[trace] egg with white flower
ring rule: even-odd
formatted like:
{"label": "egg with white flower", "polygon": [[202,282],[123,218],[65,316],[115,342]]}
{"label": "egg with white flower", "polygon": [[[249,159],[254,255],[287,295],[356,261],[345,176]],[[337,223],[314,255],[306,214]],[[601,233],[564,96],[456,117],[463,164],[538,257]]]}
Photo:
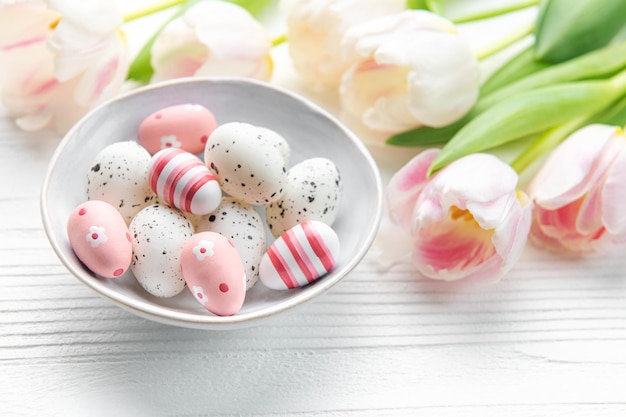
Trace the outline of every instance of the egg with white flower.
{"label": "egg with white flower", "polygon": [[180,261],[180,269],[189,288],[195,298],[203,307],[217,315],[224,316],[234,315],[239,311],[243,304],[246,292],[245,273],[242,261],[236,249],[230,240],[218,233],[212,232],[199,232],[186,242],[182,250]]}
{"label": "egg with white flower", "polygon": [[150,154],[154,154],[163,149],[170,148],[180,148],[194,154],[202,153],[209,136],[217,125],[216,119],[210,110],[200,104],[182,104],[163,108],[147,116],[139,126],[138,135],[138,141]]}
{"label": "egg with white flower", "polygon": [[67,232],[70,244],[77,257],[94,273],[104,278],[116,278],[124,274],[131,263],[132,251],[131,241],[128,229],[121,214],[111,205],[102,201],[94,200],[82,203],[71,212],[67,224]]}

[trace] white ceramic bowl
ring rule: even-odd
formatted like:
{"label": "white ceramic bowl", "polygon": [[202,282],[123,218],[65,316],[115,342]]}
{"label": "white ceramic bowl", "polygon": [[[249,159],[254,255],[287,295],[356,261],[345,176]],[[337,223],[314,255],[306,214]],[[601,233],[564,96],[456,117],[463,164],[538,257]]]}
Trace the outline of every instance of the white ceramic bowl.
{"label": "white ceramic bowl", "polygon": [[[157,84],[132,91],[91,111],[70,130],[59,145],[51,161],[42,190],[41,210],[44,227],[53,248],[64,265],[82,282],[102,296],[140,316],[160,322],[179,326],[216,329],[248,325],[285,311],[319,295],[338,282],[356,266],[366,253],[375,236],[382,214],[382,185],[376,164],[359,139],[323,110],[299,96],[268,84],[241,79],[219,78],[210,79],[192,78]],[[228,317],[216,316],[205,310],[187,290],[172,298],[164,299],[151,296],[140,287],[130,271],[116,279],[99,278],[85,268],[72,251],[66,232],[66,222],[71,211],[86,199],[86,178],[88,170],[96,154],[106,146],[117,141],[135,140],[139,124],[148,115],[164,107],[186,103],[197,103],[211,109],[219,123],[242,121],[273,129],[287,139],[291,149],[290,166],[310,157],[327,157],[336,163],[343,181],[343,195],[338,215],[333,227],[340,239],[341,253],[334,269],[324,277],[305,287],[286,291],[269,290],[260,281],[247,293],[243,307],[238,314]]]}

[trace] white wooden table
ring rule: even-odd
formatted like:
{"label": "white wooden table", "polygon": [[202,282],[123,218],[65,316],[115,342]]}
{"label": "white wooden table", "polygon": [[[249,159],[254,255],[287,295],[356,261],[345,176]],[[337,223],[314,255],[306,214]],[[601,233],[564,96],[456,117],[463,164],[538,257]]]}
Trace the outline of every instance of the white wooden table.
{"label": "white wooden table", "polygon": [[[371,254],[339,284],[319,298],[255,328],[216,332],[170,327],[141,319],[97,296],[71,276],[58,261],[43,233],[39,215],[39,192],[47,164],[60,138],[50,133],[34,134],[19,132],[2,113],[0,123],[0,416],[17,416],[163,416],[248,415],[271,416],[514,416],[626,416],[626,259],[624,255],[583,260],[565,259],[528,247],[515,269],[498,285],[471,289],[424,280],[405,263],[381,272]],[[371,147],[385,181],[416,151]],[[287,64],[277,67],[276,82],[297,90],[301,87]],[[331,111],[337,111],[334,98],[300,91]],[[286,51],[280,48],[275,51],[279,61]]]}

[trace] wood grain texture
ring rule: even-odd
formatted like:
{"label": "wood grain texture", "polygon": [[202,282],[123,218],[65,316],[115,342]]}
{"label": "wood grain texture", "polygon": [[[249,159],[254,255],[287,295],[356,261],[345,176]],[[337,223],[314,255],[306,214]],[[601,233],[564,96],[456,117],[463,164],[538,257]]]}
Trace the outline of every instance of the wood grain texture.
{"label": "wood grain texture", "polygon": [[[101,298],[73,278],[58,261],[43,232],[39,214],[39,194],[47,164],[60,138],[52,134],[31,134],[18,131],[9,119],[0,113],[0,381],[0,416],[96,416],[163,416],[192,417],[223,415],[358,417],[423,415],[437,417],[626,416],[626,258],[624,254],[583,260],[566,259],[528,247],[513,271],[500,284],[472,287],[433,282],[419,277],[407,263],[382,271],[370,254],[348,277],[321,297],[255,328],[215,332],[170,327],[141,319]],[[371,147],[385,179],[411,156],[411,151]],[[277,71],[282,84],[306,94],[283,62]],[[333,102],[327,98],[308,92],[309,97],[334,112]]]}

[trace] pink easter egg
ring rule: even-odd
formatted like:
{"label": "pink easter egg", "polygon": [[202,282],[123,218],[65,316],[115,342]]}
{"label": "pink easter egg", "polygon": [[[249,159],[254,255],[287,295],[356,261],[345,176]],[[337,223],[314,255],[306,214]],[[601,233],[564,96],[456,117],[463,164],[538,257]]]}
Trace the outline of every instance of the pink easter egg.
{"label": "pink easter egg", "polygon": [[195,104],[183,104],[164,108],[150,115],[141,123],[138,133],[138,142],[152,154],[166,148],[180,148],[194,154],[202,153],[210,135],[216,127],[217,123],[212,112],[203,106]]}
{"label": "pink easter egg", "polygon": [[214,232],[200,232],[191,237],[183,248],[181,254],[180,263],[182,272],[189,289],[197,300],[208,310],[219,316],[228,316],[236,314],[242,307],[246,291],[246,280],[243,262],[234,246],[226,237]]}
{"label": "pink easter egg", "polygon": [[222,193],[218,182],[200,159],[191,153],[178,149],[164,149],[154,154],[148,166],[148,177],[151,188],[157,195],[171,205],[185,212],[201,215],[210,213],[216,209],[221,201]]}
{"label": "pink easter egg", "polygon": [[259,266],[259,277],[266,286],[273,289],[282,290],[296,288],[309,284],[330,271],[335,265],[339,255],[340,246],[338,236],[331,227],[319,221],[312,220],[300,223],[286,231],[275,240],[264,255]]}
{"label": "pink easter egg", "polygon": [[106,278],[114,278],[123,274],[129,268],[132,258],[132,250],[131,237],[123,217],[113,206],[105,202],[97,200],[90,200],[78,206],[71,212],[67,224],[67,232],[71,246],[76,255],[85,266],[96,274]]}

